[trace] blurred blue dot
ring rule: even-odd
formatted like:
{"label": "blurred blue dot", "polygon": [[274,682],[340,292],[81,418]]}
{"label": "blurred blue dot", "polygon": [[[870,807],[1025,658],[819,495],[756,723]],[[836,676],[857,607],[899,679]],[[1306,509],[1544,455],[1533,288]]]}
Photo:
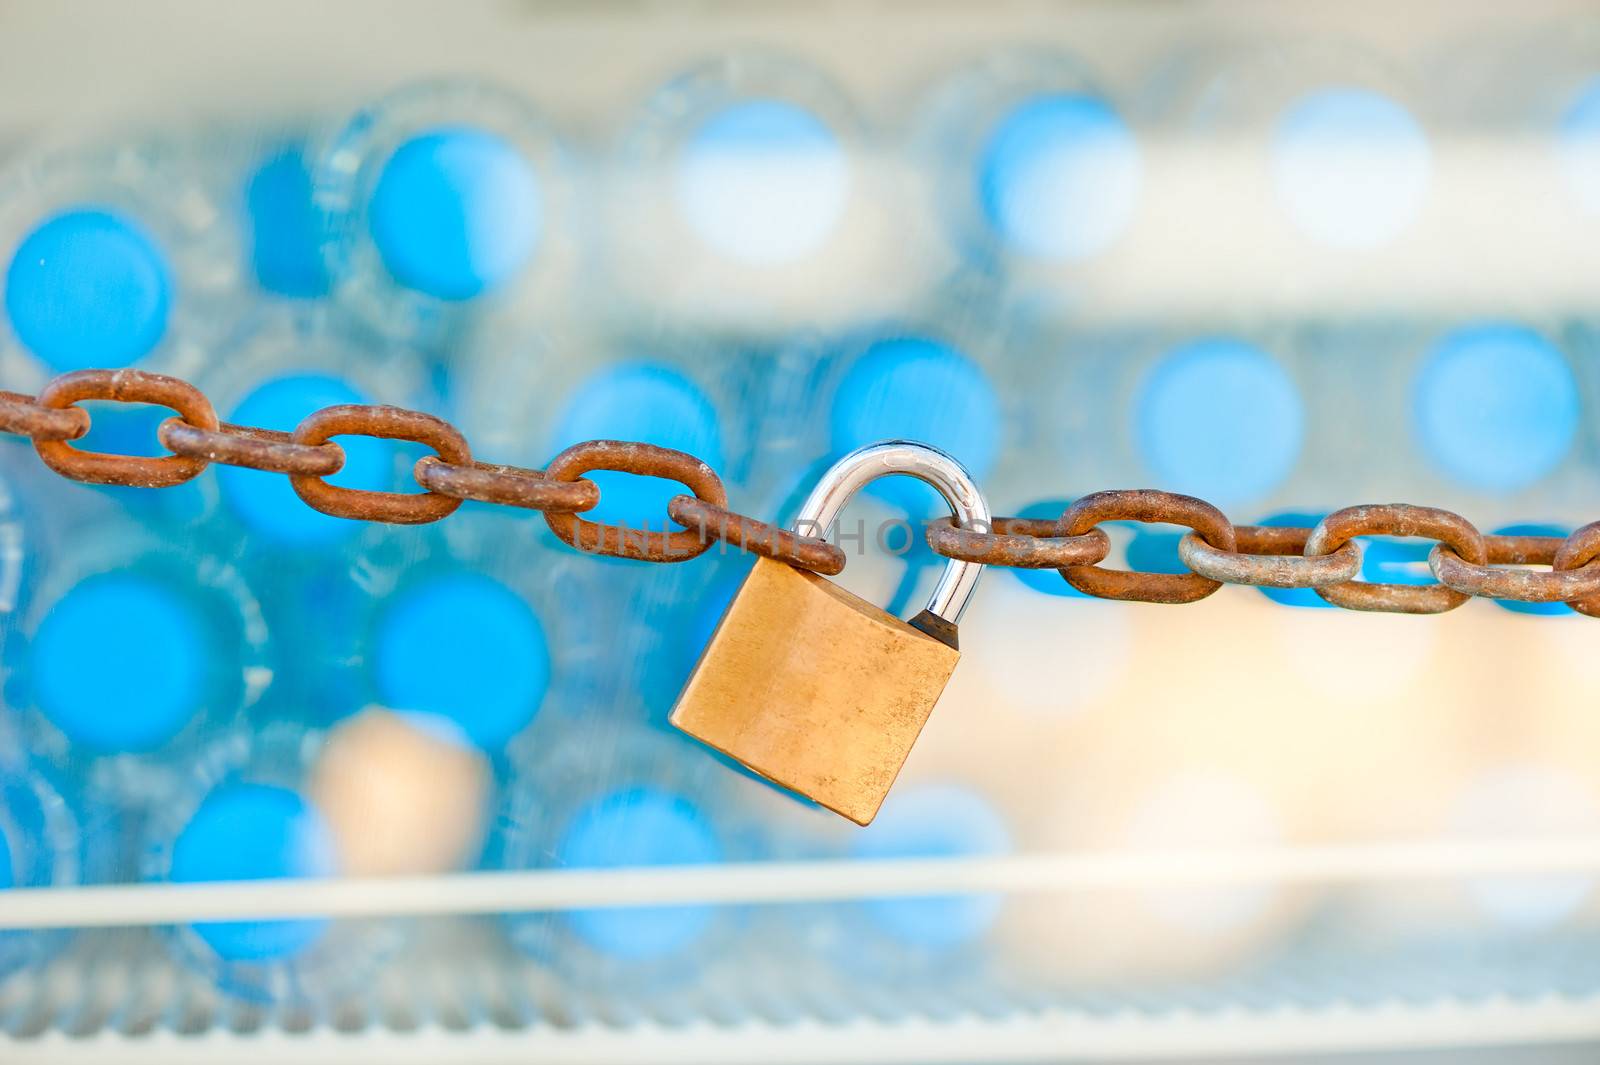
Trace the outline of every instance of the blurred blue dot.
{"label": "blurred blue dot", "polygon": [[1128,569],[1135,571],[1162,574],[1183,574],[1191,571],[1183,564],[1178,552],[1178,545],[1184,533],[1140,525],[1135,527],[1135,532],[1126,549]]}
{"label": "blurred blue dot", "polygon": [[[324,546],[351,538],[359,532],[359,524],[313,511],[301,502],[285,476],[229,466],[216,469],[221,497],[250,530],[280,544],[298,547]],[[291,432],[304,417],[324,407],[371,402],[341,378],[317,374],[294,374],[269,379],[252,390],[228,416],[231,422]],[[340,437],[337,442],[347,456],[341,472],[328,479],[331,483],[364,488],[389,488],[395,452],[391,443],[366,437]]]}
{"label": "blurred blue dot", "polygon": [[[485,750],[496,750],[533,720],[552,677],[545,631],[529,605],[506,586],[477,573],[460,572],[434,576],[401,589],[385,606],[373,637],[375,681],[382,704],[393,709],[441,715],[455,722],[473,743]],[[436,668],[442,660],[453,664],[449,671]]]}
{"label": "blurred blue dot", "polygon": [[421,134],[403,143],[385,164],[374,191],[368,217],[372,236],[385,265],[399,284],[443,300],[466,300],[505,286],[530,262],[542,233],[544,209],[538,179],[530,162],[509,141],[488,132],[468,127],[448,127]]}
{"label": "blurred blue dot", "polygon": [[1187,344],[1166,355],[1151,369],[1142,384],[1135,407],[1136,435],[1142,458],[1164,488],[1201,497],[1225,508],[1268,495],[1292,472],[1298,460],[1304,432],[1303,402],[1288,374],[1272,357],[1255,347],[1232,339],[1206,339]]}
{"label": "blurred blue dot", "polygon": [[[95,403],[90,406],[92,417],[90,431],[73,445],[77,448],[129,456],[158,457],[170,454],[160,443],[158,433],[160,424],[175,414],[172,410],[161,406],[139,404]],[[201,478],[155,492],[136,486],[98,485],[94,489],[115,499],[129,511],[156,522],[187,522],[204,516],[211,509]]]}
{"label": "blurred blue dot", "polygon": [[980,158],[978,176],[980,199],[989,222],[1005,241],[1029,256],[1077,262],[1103,252],[1128,228],[1138,201],[1143,167],[1137,143],[1121,117],[1102,100],[1080,95],[1052,95],[1032,98],[1001,120]]}
{"label": "blurred blue dot", "polygon": [[709,118],[686,140],[677,163],[676,190],[680,208],[697,236],[716,251],[738,261],[756,265],[776,265],[802,257],[820,247],[835,231],[846,206],[850,182],[849,162],[834,133],[815,115],[793,104],[777,100],[753,100],[726,107]]}
{"label": "blurred blue dot", "polygon": [[1416,379],[1413,395],[1414,428],[1428,458],[1449,476],[1468,487],[1485,492],[1508,493],[1527,487],[1552,472],[1569,453],[1576,438],[1581,411],[1578,389],[1571,367],[1557,348],[1533,330],[1518,325],[1493,323],[1464,328],[1448,334],[1428,355]]}
{"label": "blurred blue dot", "polygon": [[264,161],[249,178],[246,190],[246,206],[252,242],[252,265],[258,281],[266,291],[297,298],[313,298],[325,295],[330,285],[322,254],[322,231],[319,217],[314,207],[311,175],[299,146],[285,148]]}
{"label": "blurred blue dot", "polygon": [[1587,82],[1573,97],[1559,124],[1558,135],[1559,152],[1568,187],[1583,210],[1590,214],[1600,214],[1600,76]]}
{"label": "blurred blue dot", "polygon": [[[991,473],[998,456],[1001,412],[998,397],[980,367],[953,348],[934,340],[917,337],[891,337],[874,342],[845,374],[834,397],[830,420],[832,449],[837,456],[865,445],[891,439],[905,439],[931,444],[953,455],[979,481]],[[918,515],[948,509],[931,487],[903,476],[879,478],[864,489],[911,514]]]}
{"label": "blurred blue dot", "polygon": [[[1002,570],[1035,591],[1057,596],[1081,598],[1091,598],[1075,588],[1064,579],[1057,569],[1032,569],[1007,567]],[[1020,509],[1016,516],[1031,519],[1057,519],[1070,504],[1071,500],[1041,500]]]}
{"label": "blurred blue dot", "polygon": [[11,261],[6,278],[5,309],[20,343],[56,371],[91,367],[122,367],[138,361],[152,350],[166,333],[171,299],[169,267],[153,239],[132,221],[107,209],[86,207],[55,214],[25,237]]}
{"label": "blurred blue dot", "polygon": [[[1010,833],[1002,817],[986,800],[971,790],[954,785],[927,785],[900,791],[889,798],[873,823],[851,835],[850,857],[863,861],[1001,854],[1011,850]],[[945,951],[971,942],[984,934],[999,912],[1003,900],[996,894],[899,899],[872,899],[861,903],[869,918],[889,935],[907,944]]]}
{"label": "blurred blue dot", "polygon": [[1368,582],[1408,585],[1423,585],[1436,583],[1427,561],[1432,546],[1429,542],[1389,537],[1361,537],[1356,541],[1362,545],[1363,557],[1361,579]]}
{"label": "blurred blue dot", "polygon": [[[1572,530],[1558,525],[1539,523],[1523,523],[1508,525],[1492,530],[1491,535],[1502,536],[1527,536],[1567,538]],[[1567,604],[1560,602],[1535,603],[1506,600],[1493,600],[1497,605],[1512,612],[1546,616],[1575,616],[1576,612]]]}
{"label": "blurred blue dot", "polygon": [[[1280,604],[1304,608],[1332,608],[1330,604],[1310,588],[1279,588],[1259,587],[1259,591],[1268,598]],[[1325,515],[1312,513],[1290,511],[1273,514],[1256,524],[1269,527],[1287,527],[1314,528]]]}
{"label": "blurred blue dot", "polygon": [[1287,109],[1278,122],[1272,146],[1272,163],[1278,198],[1294,224],[1312,238],[1328,246],[1351,250],[1371,249],[1391,241],[1413,222],[1420,210],[1431,176],[1431,153],[1425,133],[1408,111],[1382,94],[1365,89],[1334,87],[1306,94]]}
{"label": "blurred blue dot", "polygon": [[[172,882],[185,883],[331,876],[338,870],[333,835],[321,815],[302,796],[282,787],[238,783],[222,786],[209,793],[174,842],[170,874]],[[267,961],[295,955],[315,943],[328,927],[327,918],[276,921],[237,921],[196,923],[191,927],[220,956],[227,961]]]}
{"label": "blurred blue dot", "polygon": [[0,890],[11,889],[16,883],[16,872],[14,866],[14,857],[5,824],[0,821]]}
{"label": "blurred blue dot", "polygon": [[[208,667],[214,650],[202,612],[181,590],[141,573],[119,572],[91,576],[71,588],[49,609],[32,640],[28,663],[36,701],[41,711],[75,744],[103,752],[143,752],[156,749],[179,732],[206,702]],[[84,668],[86,649],[94,649],[95,668]]]}
{"label": "blurred blue dot", "polygon": [[[609,793],[578,812],[555,846],[558,865],[576,868],[621,868],[704,864],[722,861],[723,850],[705,815],[689,799],[665,790],[642,787]],[[565,915],[574,932],[596,949],[612,956],[634,961],[660,958],[684,949],[706,932],[715,917],[715,908],[707,905],[576,910]]]}
{"label": "blurred blue dot", "polygon": [[[647,363],[631,363],[605,370],[586,381],[573,396],[560,419],[551,450],[556,451],[588,439],[618,439],[644,442],[693,454],[720,473],[725,471],[722,433],[716,412],[709,399],[694,384],[671,368]],[[667,502],[674,496],[689,491],[679,483],[621,473],[599,471],[585,475],[600,487],[601,503],[581,516],[595,522],[624,524],[637,528],[644,522],[654,529],[677,528],[667,517]]]}

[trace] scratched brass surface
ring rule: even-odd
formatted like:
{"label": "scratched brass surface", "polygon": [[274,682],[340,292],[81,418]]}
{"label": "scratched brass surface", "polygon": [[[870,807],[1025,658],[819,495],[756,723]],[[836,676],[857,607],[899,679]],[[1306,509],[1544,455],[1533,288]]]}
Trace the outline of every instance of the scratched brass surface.
{"label": "scratched brass surface", "polygon": [[764,559],[758,561],[721,620],[670,716],[675,726],[766,777],[864,826],[873,819],[956,666],[960,653],[824,578]]}

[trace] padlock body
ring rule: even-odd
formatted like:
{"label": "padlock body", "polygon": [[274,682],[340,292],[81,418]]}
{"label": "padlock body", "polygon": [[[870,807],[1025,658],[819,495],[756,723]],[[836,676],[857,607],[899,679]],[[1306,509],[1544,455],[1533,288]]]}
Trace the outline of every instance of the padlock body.
{"label": "padlock body", "polygon": [[865,826],[875,816],[955,667],[960,652],[824,578],[765,558],[759,559],[722,618],[672,712],[671,724],[769,779]]}

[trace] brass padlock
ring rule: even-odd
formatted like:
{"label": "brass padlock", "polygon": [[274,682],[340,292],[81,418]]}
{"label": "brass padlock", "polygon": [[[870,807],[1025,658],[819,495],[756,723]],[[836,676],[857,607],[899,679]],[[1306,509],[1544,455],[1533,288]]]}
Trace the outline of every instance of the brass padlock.
{"label": "brass padlock", "polygon": [[[976,586],[982,564],[951,560],[924,611],[907,623],[816,574],[763,558],[758,560],[719,623],[670,716],[672,724],[779,785],[865,826],[874,818],[960,658],[956,626]],[[831,528],[846,503],[865,483],[893,473],[917,477],[940,491],[959,523],[988,525],[990,517],[985,500],[967,472],[952,457],[926,444],[891,440],[854,451],[827,470],[800,510],[795,531],[819,536]]]}

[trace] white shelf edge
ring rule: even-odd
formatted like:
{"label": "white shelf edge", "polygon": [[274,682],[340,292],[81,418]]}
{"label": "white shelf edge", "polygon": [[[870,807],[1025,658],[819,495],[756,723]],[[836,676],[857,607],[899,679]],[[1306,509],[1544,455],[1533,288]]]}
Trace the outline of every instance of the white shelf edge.
{"label": "white shelf edge", "polygon": [[155,883],[9,890],[0,907],[0,929],[78,928],[178,924],[206,920],[490,914],[666,904],[762,904],[992,892],[1012,894],[1058,892],[1146,885],[1347,882],[1513,875],[1600,873],[1600,836],[1541,840],[1439,841],[1222,851],[1107,852],[865,861],[777,862],[647,868],[464,873],[436,876],[179,884]]}

